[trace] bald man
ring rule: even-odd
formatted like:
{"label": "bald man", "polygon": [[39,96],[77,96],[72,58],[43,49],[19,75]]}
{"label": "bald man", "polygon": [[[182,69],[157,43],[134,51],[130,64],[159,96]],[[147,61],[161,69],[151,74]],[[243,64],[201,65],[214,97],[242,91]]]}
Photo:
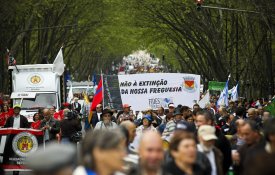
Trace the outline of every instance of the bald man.
{"label": "bald man", "polygon": [[125,127],[127,129],[128,133],[128,138],[129,136],[128,140],[128,144],[127,142],[128,145],[133,142],[136,135],[136,125],[132,122],[128,120],[126,121],[124,121],[119,125]]}
{"label": "bald man", "polygon": [[164,153],[162,145],[162,141],[161,137],[158,133],[149,131],[142,135],[140,142],[139,151],[139,157],[140,155],[139,164],[139,168],[134,171],[131,172],[131,175],[140,175],[144,174],[151,175],[160,175],[165,173],[162,169],[162,164],[164,160]]}

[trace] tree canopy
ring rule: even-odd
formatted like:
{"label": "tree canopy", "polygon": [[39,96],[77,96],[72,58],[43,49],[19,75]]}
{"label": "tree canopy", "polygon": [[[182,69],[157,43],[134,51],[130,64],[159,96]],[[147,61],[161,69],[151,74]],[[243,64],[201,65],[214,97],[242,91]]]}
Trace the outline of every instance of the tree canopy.
{"label": "tree canopy", "polygon": [[[225,81],[231,73],[231,84],[240,83],[242,95],[247,96],[265,96],[274,94],[274,53],[275,43],[274,39],[275,9],[275,2],[271,0],[240,0],[213,0],[205,1],[200,11],[197,10],[195,2],[190,0],[131,0],[127,1],[119,0],[44,0],[40,1],[28,0],[21,1],[17,0],[2,1],[0,9],[1,21],[0,35],[1,69],[1,85],[2,90],[7,82],[7,64],[5,60],[6,51],[7,47],[15,57],[18,64],[33,64],[48,61],[52,63],[59,49],[63,46],[64,60],[70,73],[78,80],[86,80],[89,75],[95,72],[106,71],[111,67],[111,63],[119,61],[125,56],[138,49],[146,49],[160,57],[164,57],[163,63],[169,65],[171,72],[180,72],[200,74],[205,85],[211,80]],[[212,7],[222,7],[225,9],[218,9]]]}

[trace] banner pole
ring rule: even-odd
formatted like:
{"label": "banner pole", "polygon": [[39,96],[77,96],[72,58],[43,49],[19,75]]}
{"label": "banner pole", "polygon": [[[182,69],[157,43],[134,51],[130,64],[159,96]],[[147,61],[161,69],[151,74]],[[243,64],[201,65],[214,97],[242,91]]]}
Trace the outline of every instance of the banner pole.
{"label": "banner pole", "polygon": [[102,87],[102,102],[103,110],[105,108],[104,105],[104,82],[102,70],[101,69],[101,73]]}

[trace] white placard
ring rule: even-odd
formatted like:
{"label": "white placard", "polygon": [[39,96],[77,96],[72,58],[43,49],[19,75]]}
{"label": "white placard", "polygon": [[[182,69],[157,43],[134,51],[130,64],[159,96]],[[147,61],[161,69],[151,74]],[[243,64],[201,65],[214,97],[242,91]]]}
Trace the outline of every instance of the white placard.
{"label": "white placard", "polygon": [[161,106],[167,108],[169,103],[179,104],[191,107],[193,106],[193,104],[199,100],[200,92],[200,75],[191,74],[171,73],[152,73],[150,74],[138,74],[122,75],[118,75],[120,91],[121,96],[123,104],[129,104],[134,110],[139,111],[144,110],[149,107],[156,109]]}

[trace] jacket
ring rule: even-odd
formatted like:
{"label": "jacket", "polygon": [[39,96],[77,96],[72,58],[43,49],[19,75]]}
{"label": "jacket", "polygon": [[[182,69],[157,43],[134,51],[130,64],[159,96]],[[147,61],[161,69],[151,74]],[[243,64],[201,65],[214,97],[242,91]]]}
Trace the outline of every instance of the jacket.
{"label": "jacket", "polygon": [[[51,129],[49,129],[49,136],[50,140],[55,140],[56,138],[56,133],[57,135],[60,131],[60,122],[56,120],[55,120],[52,116],[49,121],[49,127],[50,125]],[[41,123],[40,128],[41,130],[45,125],[46,127],[46,122],[47,122],[44,118]]]}
{"label": "jacket", "polygon": [[[22,115],[20,115],[20,128],[30,128],[30,125],[27,119],[27,118]],[[12,116],[8,118],[4,126],[4,128],[14,127],[13,126],[14,120],[14,116]]]}
{"label": "jacket", "polygon": [[66,118],[60,122],[60,126],[62,137],[70,137],[78,131],[81,131],[82,127],[80,122],[78,121],[80,120],[74,119],[66,119]]}
{"label": "jacket", "polygon": [[221,152],[223,155],[223,169],[225,175],[228,172],[229,168],[230,167],[232,163],[231,150],[231,145],[229,141],[223,134],[220,129],[216,128],[216,132],[215,134],[218,138],[215,143],[216,148],[218,148]]}
{"label": "jacket", "polygon": [[91,124],[94,129],[96,125],[100,120],[98,118],[97,112],[93,112],[91,122],[90,120],[90,124]]}
{"label": "jacket", "polygon": [[[167,174],[176,175],[187,175],[187,173],[183,171],[179,168],[178,167],[175,162],[174,160],[170,162],[166,165],[165,170],[165,171]],[[208,172],[203,171],[203,169],[199,166],[201,165],[195,164],[193,166],[193,174],[196,175],[207,175],[210,173]]]}

